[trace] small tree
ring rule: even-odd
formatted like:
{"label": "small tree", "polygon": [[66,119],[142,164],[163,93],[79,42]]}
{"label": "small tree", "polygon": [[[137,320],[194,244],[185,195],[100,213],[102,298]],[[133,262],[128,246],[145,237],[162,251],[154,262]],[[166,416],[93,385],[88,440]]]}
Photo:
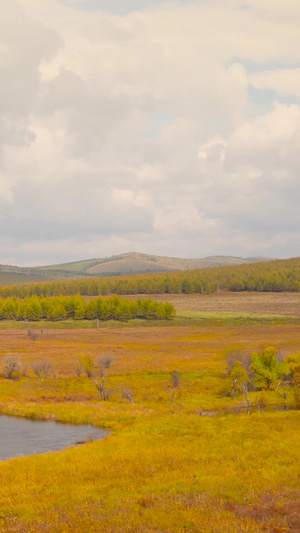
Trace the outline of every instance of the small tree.
{"label": "small tree", "polygon": [[230,377],[231,384],[232,390],[232,398],[236,398],[235,397],[238,392],[241,392],[245,394],[246,388],[248,393],[248,386],[249,378],[248,374],[246,370],[242,365],[242,361],[236,361],[231,370],[229,375]]}
{"label": "small tree", "polygon": [[106,387],[106,379],[107,379],[106,375],[103,374],[100,381],[97,380],[99,379],[95,379],[95,384],[97,389],[98,389],[100,396],[100,400],[104,401],[108,401],[111,396],[113,393],[113,389]]}
{"label": "small tree", "polygon": [[100,381],[95,380],[95,384],[100,394],[100,399],[103,401],[108,401],[111,396],[114,390],[106,387],[106,385],[108,370],[112,364],[114,360],[113,354],[108,353],[103,355],[101,358],[98,358],[97,362],[100,368],[100,377],[101,377]]}
{"label": "small tree", "polygon": [[57,321],[63,320],[67,318],[67,311],[63,305],[61,303],[54,301],[52,305],[50,305],[48,310],[47,313],[47,318],[48,320]]}
{"label": "small tree", "polygon": [[23,311],[23,318],[31,321],[36,321],[40,320],[43,316],[43,312],[42,307],[39,300],[36,296],[32,296],[25,300],[25,307]]}
{"label": "small tree", "polygon": [[285,362],[288,366],[290,371],[290,375],[293,376],[297,373],[299,373],[300,375],[300,351],[295,354],[286,355],[288,356],[285,358]]}
{"label": "small tree", "polygon": [[93,358],[90,356],[86,355],[79,358],[79,362],[81,367],[88,377],[92,377],[94,373],[95,365]]}
{"label": "small tree", "polygon": [[300,372],[299,374],[298,372],[294,374],[293,379],[293,394],[294,406],[296,409],[300,409]]}

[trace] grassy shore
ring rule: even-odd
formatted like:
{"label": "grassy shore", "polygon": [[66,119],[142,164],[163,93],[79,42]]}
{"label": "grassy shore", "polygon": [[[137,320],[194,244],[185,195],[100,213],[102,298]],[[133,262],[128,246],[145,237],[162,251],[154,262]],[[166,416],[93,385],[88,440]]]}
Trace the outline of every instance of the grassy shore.
{"label": "grassy shore", "polygon": [[[36,324],[38,336],[34,342],[18,322],[1,330],[1,359],[8,355],[19,356],[27,370],[18,380],[0,379],[0,411],[6,414],[63,421],[67,423],[89,423],[110,430],[111,434],[102,441],[89,443],[59,452],[15,459],[0,463],[1,488],[0,495],[0,531],[10,533],[76,532],[216,533],[297,532],[300,524],[299,486],[300,442],[299,426],[300,412],[294,410],[257,412],[256,407],[250,415],[237,412],[246,404],[243,395],[233,400],[226,394],[228,386],[225,375],[226,355],[232,349],[244,349],[250,352],[273,343],[282,353],[295,353],[300,347],[300,326],[288,317],[281,324],[277,317],[257,317],[250,325],[229,314],[205,318],[219,321],[205,325],[197,320],[204,318],[180,313],[177,323],[170,324],[112,324],[83,328],[79,322],[69,328],[60,322],[48,329],[46,324]],[[109,353],[115,358],[108,371],[106,385],[114,391],[108,402],[101,401],[93,379],[76,373],[79,358],[89,356],[95,361]],[[264,393],[264,400],[271,409],[275,405],[292,405],[292,397],[289,391],[286,400],[280,390]],[[41,379],[34,374],[30,366],[33,361],[46,359],[53,364],[49,377]],[[170,374],[175,370],[180,373],[180,385],[175,387]],[[260,400],[261,392],[251,392],[251,401],[255,406]],[[130,390],[134,404],[129,403],[122,395],[123,390]],[[93,371],[99,372],[97,364]]]}
{"label": "grassy shore", "polygon": [[89,320],[80,320],[68,319],[59,321],[39,320],[32,322],[5,320],[0,321],[0,330],[10,330],[14,329],[27,330],[30,328],[35,330],[48,329],[89,329],[93,330],[97,329],[118,328],[172,327],[187,326],[204,326],[215,325],[219,326],[258,325],[296,324],[300,325],[300,316],[293,316],[262,313],[224,312],[194,311],[187,311],[181,310],[176,313],[176,317],[171,320],[152,320],[134,319],[125,321],[109,320],[105,321]]}

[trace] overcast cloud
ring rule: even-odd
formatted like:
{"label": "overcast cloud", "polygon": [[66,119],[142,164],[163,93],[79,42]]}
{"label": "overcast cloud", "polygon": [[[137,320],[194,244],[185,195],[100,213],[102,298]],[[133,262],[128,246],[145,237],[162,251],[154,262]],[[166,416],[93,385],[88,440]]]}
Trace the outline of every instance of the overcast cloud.
{"label": "overcast cloud", "polygon": [[105,256],[130,251],[188,257],[203,257],[212,254],[287,257],[299,255],[300,229],[300,0],[196,0],[192,1],[130,0],[10,0],[2,3],[0,22],[0,208],[1,225],[0,264],[34,265]]}

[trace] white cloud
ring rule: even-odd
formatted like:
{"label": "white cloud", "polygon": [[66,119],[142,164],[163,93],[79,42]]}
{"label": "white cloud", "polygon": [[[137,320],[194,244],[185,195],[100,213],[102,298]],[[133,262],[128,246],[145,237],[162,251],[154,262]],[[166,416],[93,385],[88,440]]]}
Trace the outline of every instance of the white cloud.
{"label": "white cloud", "polygon": [[[11,0],[3,5],[0,26],[0,70],[3,82],[0,87],[0,201],[3,230],[0,242],[0,262],[9,257],[14,263],[51,262],[51,248],[54,262],[133,250],[176,255],[199,256],[216,253],[235,254],[297,255],[296,243],[300,225],[296,200],[299,196],[300,105],[288,99],[300,97],[300,75],[295,63],[300,62],[299,1],[289,0],[284,5],[278,0],[248,0],[247,7],[240,0],[221,0],[162,3],[121,17],[101,10],[85,11],[73,2],[29,0]],[[268,100],[264,104],[251,101],[249,91],[250,84]]]}

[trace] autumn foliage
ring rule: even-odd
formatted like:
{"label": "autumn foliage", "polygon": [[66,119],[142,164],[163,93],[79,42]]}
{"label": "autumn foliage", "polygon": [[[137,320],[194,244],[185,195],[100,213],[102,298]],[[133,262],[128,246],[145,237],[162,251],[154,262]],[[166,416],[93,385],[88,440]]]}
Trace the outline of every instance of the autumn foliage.
{"label": "autumn foliage", "polygon": [[38,321],[43,319],[53,321],[61,321],[69,318],[77,320],[88,320],[97,319],[102,321],[111,320],[126,321],[134,318],[155,320],[164,319],[172,319],[175,315],[175,309],[171,304],[165,303],[155,302],[149,299],[145,300],[129,301],[115,296],[104,299],[100,297],[92,298],[88,302],[80,295],[66,297],[64,296],[59,296],[52,298],[48,298],[41,296],[30,296],[24,299],[10,298],[0,300],[0,320],[13,320]]}
{"label": "autumn foliage", "polygon": [[95,296],[113,294],[119,295],[134,294],[186,294],[197,293],[206,294],[214,292],[218,289],[232,291],[283,292],[300,292],[300,258],[285,260],[276,260],[268,262],[232,266],[228,267],[219,267],[158,274],[147,274],[139,275],[91,278],[87,276],[81,279],[64,279],[46,282],[34,283],[28,283],[21,285],[0,287],[0,297],[4,298],[13,297],[24,298],[32,295],[48,297],[79,294],[87,296]]}

